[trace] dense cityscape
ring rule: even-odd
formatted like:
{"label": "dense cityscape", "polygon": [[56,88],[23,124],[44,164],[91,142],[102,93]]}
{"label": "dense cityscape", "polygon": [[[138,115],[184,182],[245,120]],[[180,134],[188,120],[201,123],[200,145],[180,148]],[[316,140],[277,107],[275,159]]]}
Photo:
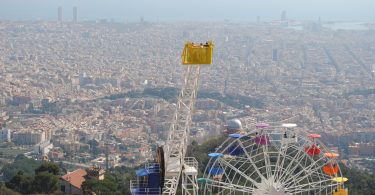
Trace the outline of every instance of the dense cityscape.
{"label": "dense cityscape", "polygon": [[108,168],[121,166],[136,167],[153,158],[157,146],[166,140],[178,92],[182,84],[184,69],[180,57],[185,41],[204,42],[211,39],[215,41],[214,61],[212,65],[203,66],[190,137],[200,143],[208,138],[223,134],[227,121],[237,117],[247,128],[252,128],[257,122],[278,123],[296,123],[300,130],[321,134],[324,142],[331,150],[340,154],[340,159],[346,166],[374,172],[375,138],[375,44],[374,29],[360,30],[334,30],[320,20],[309,22],[287,21],[282,18],[275,22],[236,23],[232,22],[182,23],[157,23],[144,21],[128,23],[116,23],[105,19],[94,22],[30,21],[21,22],[11,21],[0,21],[0,119],[1,128],[0,159],[2,166],[13,161],[19,153],[34,159],[46,159],[63,165],[69,172],[79,168],[89,168],[93,165]]}

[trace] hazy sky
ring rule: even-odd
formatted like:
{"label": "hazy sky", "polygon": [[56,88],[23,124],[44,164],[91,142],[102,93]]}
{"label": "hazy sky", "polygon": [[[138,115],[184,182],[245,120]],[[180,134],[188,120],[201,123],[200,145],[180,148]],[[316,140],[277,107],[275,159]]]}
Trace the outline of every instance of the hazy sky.
{"label": "hazy sky", "polygon": [[319,16],[324,20],[375,21],[375,0],[0,0],[0,19],[15,20],[33,20],[37,19],[56,20],[57,16],[57,6],[63,6],[63,16],[65,20],[72,20],[72,6],[78,6],[78,16],[80,20],[88,19],[93,20],[101,18],[114,19],[118,21],[130,21],[139,20],[140,16],[144,16],[145,20],[154,21],[174,21],[178,20],[195,21],[222,21],[226,19],[233,21],[255,21],[257,16],[260,16],[261,20],[274,20],[279,19],[283,10],[287,10],[287,18],[292,19],[317,20]]}

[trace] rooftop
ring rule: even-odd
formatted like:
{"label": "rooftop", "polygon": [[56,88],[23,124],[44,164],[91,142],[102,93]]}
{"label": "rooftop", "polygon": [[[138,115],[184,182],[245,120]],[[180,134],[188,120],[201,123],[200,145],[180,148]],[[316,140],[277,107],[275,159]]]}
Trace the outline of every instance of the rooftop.
{"label": "rooftop", "polygon": [[78,189],[82,189],[81,188],[82,183],[85,181],[85,178],[84,178],[87,174],[86,170],[82,169],[78,169],[65,175],[60,178],[68,182],[72,185],[78,188]]}

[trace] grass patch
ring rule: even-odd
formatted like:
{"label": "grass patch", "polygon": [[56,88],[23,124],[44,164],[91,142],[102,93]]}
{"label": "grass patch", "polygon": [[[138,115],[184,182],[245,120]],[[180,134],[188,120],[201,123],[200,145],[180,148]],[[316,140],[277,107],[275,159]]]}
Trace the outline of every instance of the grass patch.
{"label": "grass patch", "polygon": [[27,149],[23,149],[17,148],[16,149],[10,148],[0,148],[0,158],[14,159],[18,154],[22,154],[26,152],[28,152],[28,150]]}

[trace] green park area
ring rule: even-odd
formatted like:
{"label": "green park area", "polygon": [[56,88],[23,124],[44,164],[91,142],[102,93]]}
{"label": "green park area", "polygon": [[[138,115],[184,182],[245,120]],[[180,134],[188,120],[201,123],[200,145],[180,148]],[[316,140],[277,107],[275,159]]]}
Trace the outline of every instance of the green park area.
{"label": "green park area", "polygon": [[0,148],[0,158],[10,159],[14,159],[17,155],[22,154],[29,151],[28,149],[18,148]]}

